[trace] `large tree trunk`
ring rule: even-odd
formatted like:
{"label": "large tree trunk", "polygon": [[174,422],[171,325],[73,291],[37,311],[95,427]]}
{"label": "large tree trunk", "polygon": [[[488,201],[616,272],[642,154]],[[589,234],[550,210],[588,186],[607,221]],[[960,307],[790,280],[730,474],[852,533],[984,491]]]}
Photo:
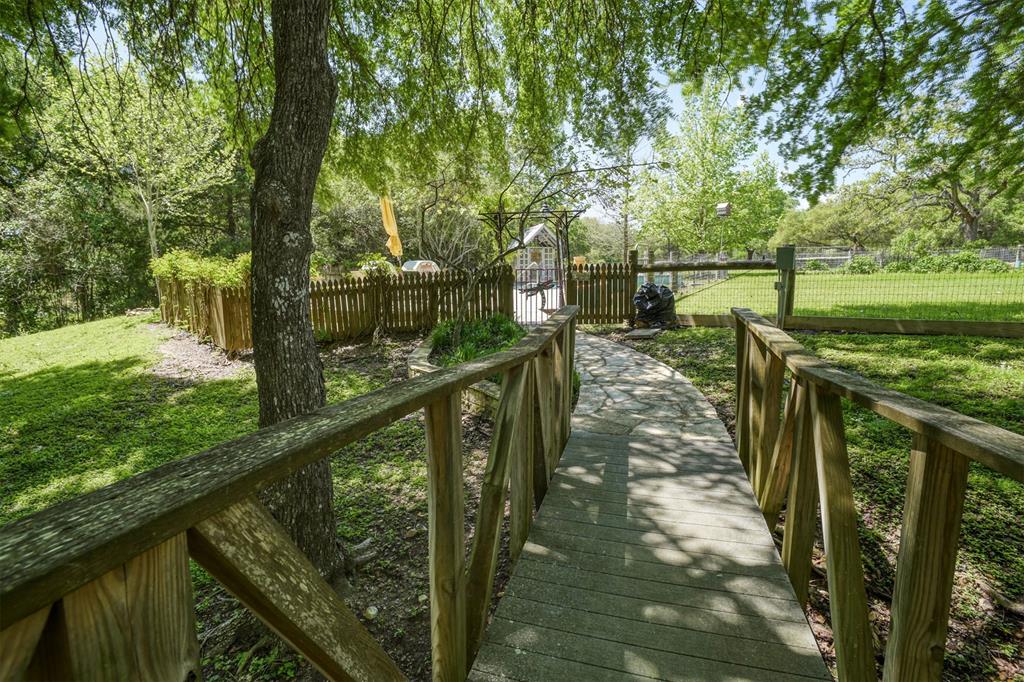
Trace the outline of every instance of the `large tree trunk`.
{"label": "large tree trunk", "polygon": [[[274,45],[275,95],[269,129],[252,150],[251,161],[255,174],[252,201],[252,294],[254,356],[259,399],[259,421],[261,428],[315,410],[325,404],[325,386],[310,319],[310,258],[313,248],[310,226],[313,192],[330,133],[337,88],[327,57],[326,39],[330,6],[328,0],[273,0],[271,13]],[[317,568],[328,578],[333,577],[341,563],[333,510],[330,468],[326,460],[303,469],[265,491],[263,501]]]}
{"label": "large tree trunk", "polygon": [[961,223],[961,231],[965,241],[972,242],[978,240],[980,232],[981,215],[978,213],[968,212],[962,216]]}

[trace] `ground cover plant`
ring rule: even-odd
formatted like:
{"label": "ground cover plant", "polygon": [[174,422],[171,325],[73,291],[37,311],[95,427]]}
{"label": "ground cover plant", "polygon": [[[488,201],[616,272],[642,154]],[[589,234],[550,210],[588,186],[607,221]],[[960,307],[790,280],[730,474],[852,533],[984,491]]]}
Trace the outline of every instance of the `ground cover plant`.
{"label": "ground cover plant", "polygon": [[[971,466],[963,516],[944,678],[951,680],[1020,679],[1024,674],[1024,559],[1019,548],[1024,547],[1024,486],[975,463]],[[839,366],[889,387],[1019,433],[1024,433],[1024,340],[965,337],[793,333],[809,349]],[[859,529],[875,632],[883,645],[888,632],[888,603],[892,588],[910,445],[909,431],[866,410],[845,403],[844,416],[856,500],[862,521]],[[697,328],[664,332],[656,340],[628,343],[681,371],[709,398],[731,431],[734,425],[735,375],[735,335],[732,329]],[[831,655],[831,632],[828,625],[828,602],[822,573],[813,579],[811,622],[827,656]],[[612,336],[625,342],[617,330]],[[816,562],[822,560],[819,544]]]}
{"label": "ground cover plant", "polygon": [[443,366],[449,366],[479,358],[509,348],[525,336],[526,330],[512,319],[502,314],[495,314],[483,319],[458,322],[454,320],[442,322],[432,331],[433,358]]}
{"label": "ground cover plant", "polygon": [[[254,373],[248,360],[232,360],[183,333],[158,324],[149,316],[112,318],[0,341],[0,525],[64,500],[256,430],[257,408]],[[415,415],[398,421],[337,453],[331,458],[338,534],[348,548],[373,539],[368,551],[376,555],[362,568],[351,566],[345,599],[408,676],[426,680],[430,673],[430,638],[428,614],[425,439],[422,419]],[[312,669],[286,646],[257,627],[241,606],[200,568],[193,566],[198,626],[205,680],[308,679]],[[408,340],[321,347],[329,403],[336,403],[406,377],[403,359],[418,340]],[[490,423],[469,417],[464,424],[467,531],[471,526],[490,437]]]}
{"label": "ground cover plant", "polygon": [[[844,272],[800,271],[797,276],[794,303],[794,316],[815,316],[1002,321],[1024,322],[1024,271],[995,273],[985,272],[898,273],[882,272],[859,274]],[[732,276],[706,286],[686,296],[677,296],[677,312],[688,314],[727,314],[732,306],[748,307],[764,315],[775,315],[778,298],[774,286],[777,276],[776,272],[752,272]]]}

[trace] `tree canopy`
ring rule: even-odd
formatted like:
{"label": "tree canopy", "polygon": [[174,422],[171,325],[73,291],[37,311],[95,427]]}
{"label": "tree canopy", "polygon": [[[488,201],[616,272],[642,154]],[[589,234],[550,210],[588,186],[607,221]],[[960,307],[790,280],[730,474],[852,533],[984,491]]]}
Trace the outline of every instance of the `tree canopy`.
{"label": "tree canopy", "polygon": [[[1018,2],[975,2],[971,0],[928,0],[918,3],[817,0],[810,3],[786,4],[786,18],[774,28],[775,43],[766,56],[764,89],[751,100],[757,111],[770,115],[765,134],[785,141],[781,149],[787,158],[800,161],[793,178],[801,191],[815,195],[829,192],[848,151],[897,122],[906,134],[925,141],[908,161],[914,166],[927,166],[936,155],[948,160],[950,169],[958,170],[980,151],[991,155],[983,173],[992,177],[1009,172],[1014,190],[1024,183],[1021,160],[1024,154],[1024,15]],[[938,125],[950,125],[956,134],[933,139],[927,136]]]}
{"label": "tree canopy", "polygon": [[[706,81],[702,89],[687,88],[683,98],[683,110],[677,134],[662,133],[655,142],[655,153],[664,165],[642,173],[637,191],[636,212],[642,224],[641,239],[653,246],[669,245],[684,252],[714,253],[725,250],[763,248],[773,232],[789,200],[778,182],[778,171],[763,152],[757,153],[754,123],[744,105],[732,106],[726,102],[729,85],[723,78]],[[732,213],[727,217],[717,217],[716,204],[724,202],[732,204]]]}

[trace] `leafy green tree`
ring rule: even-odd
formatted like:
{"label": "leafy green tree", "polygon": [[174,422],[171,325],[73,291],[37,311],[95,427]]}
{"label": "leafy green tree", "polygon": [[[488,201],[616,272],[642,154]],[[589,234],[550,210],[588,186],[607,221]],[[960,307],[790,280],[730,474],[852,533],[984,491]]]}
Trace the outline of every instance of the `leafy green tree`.
{"label": "leafy green tree", "polygon": [[[589,262],[600,263],[623,262],[623,225],[596,218],[584,216],[575,222],[570,230],[570,251],[573,256],[581,255],[587,257]],[[634,243],[635,235],[630,235],[630,244]]]}
{"label": "leafy green tree", "polygon": [[[773,232],[788,203],[787,195],[779,184],[776,170],[764,154],[756,155],[756,135],[753,121],[744,106],[731,107],[725,101],[729,84],[723,79],[713,79],[701,89],[688,88],[684,91],[683,110],[677,134],[661,134],[655,144],[655,154],[665,167],[644,172],[637,190],[636,213],[642,224],[641,238],[651,242],[665,243],[687,252],[716,252],[738,248],[751,250],[763,247]],[[724,219],[716,215],[716,203],[731,203],[732,214]]]}
{"label": "leafy green tree", "polygon": [[[11,154],[4,159],[5,191],[2,211],[6,234],[0,249],[6,251],[4,287],[11,314],[4,316],[8,333],[33,330],[114,313],[150,302],[153,290],[146,263],[154,248],[179,247],[232,253],[245,243],[237,223],[230,193],[247,183],[243,172],[239,178],[237,156],[230,157],[223,151],[223,140],[208,131],[221,127],[196,113],[205,87],[198,83],[190,92],[158,97],[138,71],[117,68],[96,58],[70,79],[52,76],[45,68],[32,74],[32,116],[18,136],[7,140]],[[224,183],[223,163],[235,174]]]}
{"label": "leafy green tree", "polygon": [[[211,3],[189,0],[169,4],[95,0],[49,6],[37,13],[0,13],[1,29],[26,51],[83,54],[102,25],[113,28],[125,50],[150,68],[160,86],[180,87],[190,71],[201,76],[232,116],[241,141],[251,141],[252,191],[254,353],[262,427],[314,410],[325,403],[324,382],[309,319],[309,262],[313,247],[310,229],[314,189],[333,130],[342,144],[335,158],[378,191],[396,169],[420,171],[423,177],[435,177],[439,156],[456,150],[464,168],[483,160],[499,168],[514,148],[554,150],[568,133],[595,140],[635,135],[659,109],[654,67],[701,75],[711,62],[736,69],[755,60],[770,40],[765,27],[784,18],[785,9],[768,0],[726,0],[677,12],[642,3],[486,2],[462,0],[442,4],[415,2],[349,4],[330,0]],[[334,540],[329,467],[324,461],[308,467],[268,493],[264,499],[316,566],[329,575],[341,564]],[[47,35],[50,45],[33,39]]]}
{"label": "leafy green tree", "polygon": [[815,195],[830,192],[848,151],[870,140],[898,120],[901,132],[919,139],[938,125],[950,125],[957,134],[928,140],[917,148],[910,161],[912,167],[924,167],[940,156],[955,170],[971,163],[971,156],[983,150],[991,156],[977,179],[990,186],[1007,172],[1012,190],[1024,184],[1021,162],[1024,155],[1024,61],[1020,57],[1024,44],[1024,15],[1019,2],[976,2],[972,0],[926,0],[919,3],[816,0],[806,4],[786,5],[788,14],[767,57],[765,89],[751,100],[756,111],[768,116],[765,134],[784,141],[781,150],[789,158],[801,161],[793,178],[802,192]]}
{"label": "leafy green tree", "polygon": [[0,297],[3,302],[4,333],[13,334],[87,320],[144,304],[150,299],[152,282],[146,271],[148,249],[139,234],[136,222],[125,220],[109,187],[90,178],[67,173],[52,164],[34,174],[0,197]]}
{"label": "leafy green tree", "polygon": [[935,223],[941,220],[941,212],[933,210],[908,211],[892,210],[883,202],[871,195],[868,181],[840,187],[837,192],[824,197],[815,204],[805,209],[791,209],[784,216],[769,243],[773,246],[792,244],[803,246],[852,246],[858,248],[884,248],[900,233],[909,230],[934,230]]}
{"label": "leafy green tree", "polygon": [[[1022,173],[1024,166],[1000,173],[991,172],[998,164],[998,151],[994,149],[978,150],[959,162],[944,155],[949,146],[942,142],[958,135],[951,120],[934,121],[926,135],[911,135],[901,132],[898,120],[868,143],[855,149],[847,163],[850,167],[867,169],[871,172],[868,181],[860,185],[862,195],[872,204],[880,207],[887,213],[905,212],[912,213],[924,212],[938,223],[951,222],[959,227],[959,239],[965,242],[1012,239],[1015,231],[1011,214],[1017,198],[1010,190],[1016,175]],[[927,154],[928,161],[920,161]]]}
{"label": "leafy green tree", "polygon": [[58,87],[44,118],[47,140],[56,161],[73,172],[123,189],[134,201],[143,217],[150,251],[154,258],[161,253],[158,227],[164,219],[187,214],[201,195],[230,183],[234,159],[224,148],[222,130],[213,118],[201,116],[186,95],[178,93],[156,93],[134,68],[97,63],[65,87]]}

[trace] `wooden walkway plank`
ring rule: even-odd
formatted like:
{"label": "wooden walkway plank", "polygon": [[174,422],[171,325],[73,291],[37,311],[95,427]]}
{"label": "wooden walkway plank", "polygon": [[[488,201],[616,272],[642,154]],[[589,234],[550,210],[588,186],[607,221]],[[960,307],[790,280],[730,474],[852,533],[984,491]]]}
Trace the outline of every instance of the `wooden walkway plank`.
{"label": "wooden walkway plank", "polygon": [[[716,583],[702,585],[680,580],[674,582],[658,578],[673,577],[667,570],[663,577],[656,574],[622,575],[600,571],[601,566],[586,568],[549,563],[526,557],[516,573],[525,580],[536,580],[606,594],[638,598],[653,604],[671,604],[730,614],[762,617],[774,621],[793,622],[805,626],[806,619],[799,605],[778,589],[757,589],[764,585],[748,579],[730,582],[729,590],[715,589],[721,586]],[[728,623],[729,615],[723,617]]]}
{"label": "wooden walkway plank", "polygon": [[685,377],[649,357],[606,340],[580,335],[577,339],[577,364],[582,386],[566,447],[471,671],[471,680],[826,680],[830,678],[729,435],[706,400]]}

